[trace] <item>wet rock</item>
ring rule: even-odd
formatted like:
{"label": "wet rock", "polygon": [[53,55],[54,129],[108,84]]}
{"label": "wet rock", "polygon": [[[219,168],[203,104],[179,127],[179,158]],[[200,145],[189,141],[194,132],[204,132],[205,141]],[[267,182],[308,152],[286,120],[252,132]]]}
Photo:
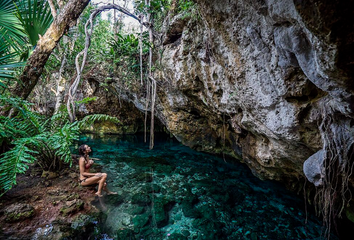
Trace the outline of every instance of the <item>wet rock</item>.
{"label": "wet rock", "polygon": [[162,227],[168,224],[168,219],[169,221],[168,214],[168,213],[174,205],[176,203],[167,199],[167,198],[162,197],[160,198],[155,198],[153,202],[154,203],[153,208],[154,208],[153,215],[153,219],[154,217],[158,227]]}
{"label": "wet rock", "polygon": [[67,221],[59,219],[55,220],[50,224],[42,228],[37,229],[36,233],[32,239],[40,240],[49,239],[53,240],[70,239],[90,239],[93,234],[94,236],[94,229],[97,223],[97,219],[98,217],[97,213],[92,213],[92,215],[81,214],[74,218],[71,223]]}
{"label": "wet rock", "polygon": [[127,210],[131,215],[135,215],[144,213],[145,212],[145,208],[141,206],[131,205],[131,208],[128,210]]}
{"label": "wet rock", "polygon": [[143,228],[146,224],[147,226],[147,224],[149,220],[149,215],[147,214],[141,214],[143,215],[139,215],[133,218],[134,229],[138,229]]}
{"label": "wet rock", "polygon": [[181,229],[181,234],[185,237],[189,237],[190,236],[190,232],[188,230],[184,229],[182,231]]}
{"label": "wet rock", "polygon": [[137,204],[142,206],[146,206],[146,205],[150,204],[151,200],[149,196],[145,194],[140,193],[136,193],[138,194],[133,195],[131,199],[132,204]]}
{"label": "wet rock", "polygon": [[135,235],[133,230],[126,228],[122,229],[120,229],[116,232],[116,236],[118,240],[133,239],[135,238]]}
{"label": "wet rock", "polygon": [[13,222],[20,221],[25,219],[30,218],[35,215],[34,208],[30,205],[28,204],[16,203],[12,205],[11,205],[5,209],[4,214],[6,216],[5,221],[8,222]]}
{"label": "wet rock", "polygon": [[186,240],[189,238],[179,233],[172,233],[169,237],[168,235],[168,239],[171,240]]}
{"label": "wet rock", "polygon": [[84,206],[84,202],[82,200],[78,199],[75,199],[71,201],[67,201],[64,206],[60,209],[60,213],[64,216],[68,216],[70,214],[80,211]]}
{"label": "wet rock", "polygon": [[215,216],[215,211],[213,207],[210,205],[208,205],[207,203],[197,207],[197,211],[200,213],[198,214],[204,217],[202,218],[209,219],[214,219],[216,215]]}
{"label": "wet rock", "polygon": [[152,182],[153,178],[153,175],[151,173],[147,172],[142,172],[144,173],[136,173],[133,175],[133,179],[134,177],[136,181],[143,182]]}
{"label": "wet rock", "polygon": [[124,195],[126,195],[126,193],[119,193],[119,192],[118,190],[118,194],[114,195],[108,195],[106,198],[107,205],[108,204],[112,204],[110,205],[118,206],[124,202]]}

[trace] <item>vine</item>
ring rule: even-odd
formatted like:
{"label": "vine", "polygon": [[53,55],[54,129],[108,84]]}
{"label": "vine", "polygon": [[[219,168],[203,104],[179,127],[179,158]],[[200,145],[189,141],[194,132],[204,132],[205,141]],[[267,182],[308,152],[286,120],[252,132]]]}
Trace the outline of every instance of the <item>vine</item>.
{"label": "vine", "polygon": [[[85,33],[86,37],[85,44],[85,48],[76,56],[75,61],[77,75],[73,83],[69,88],[67,106],[70,122],[74,122],[76,117],[74,100],[75,98],[77,89],[80,82],[82,72],[86,62],[87,57],[88,49],[90,45],[92,32],[94,27],[93,23],[93,19],[99,14],[104,11],[108,10],[113,9],[117,10],[135,19],[140,22],[141,22],[139,17],[131,13],[126,9],[118,5],[114,4],[106,4],[108,5],[101,6],[94,10],[91,14],[88,20],[85,25]],[[80,67],[79,59],[82,55],[83,57]]]}
{"label": "vine", "polygon": [[323,220],[326,227],[325,234],[329,240],[331,228],[337,230],[337,220],[342,217],[343,211],[349,204],[352,199],[352,195],[349,184],[349,180],[353,173],[354,163],[354,131],[350,125],[350,120],[343,120],[329,104],[324,104],[320,107],[320,111],[322,119],[319,127],[323,144],[323,173],[322,183],[319,188],[316,189],[315,201],[317,210],[323,216]]}

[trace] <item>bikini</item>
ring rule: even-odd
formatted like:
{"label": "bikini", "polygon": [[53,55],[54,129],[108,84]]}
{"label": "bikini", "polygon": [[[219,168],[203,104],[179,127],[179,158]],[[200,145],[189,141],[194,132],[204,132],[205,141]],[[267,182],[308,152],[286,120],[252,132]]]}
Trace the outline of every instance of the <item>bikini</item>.
{"label": "bikini", "polygon": [[[91,164],[85,164],[85,169],[91,169],[89,168],[93,165]],[[79,179],[79,183],[81,184],[81,183],[86,181],[87,177],[83,179]]]}
{"label": "bikini", "polygon": [[79,183],[81,184],[81,183],[86,181],[87,178],[83,178],[85,179],[80,180],[82,179],[79,179]]}

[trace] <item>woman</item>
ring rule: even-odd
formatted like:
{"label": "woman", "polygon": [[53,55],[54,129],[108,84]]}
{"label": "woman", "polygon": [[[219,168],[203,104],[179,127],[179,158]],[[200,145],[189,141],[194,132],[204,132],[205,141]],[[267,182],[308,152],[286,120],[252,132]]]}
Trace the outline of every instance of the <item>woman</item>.
{"label": "woman", "polygon": [[79,152],[80,156],[79,160],[80,176],[79,181],[82,186],[87,186],[95,184],[98,184],[98,189],[96,193],[95,193],[98,197],[102,197],[102,189],[108,193],[106,194],[117,194],[114,192],[112,192],[108,190],[106,182],[107,174],[105,173],[90,173],[90,167],[93,165],[94,161],[90,159],[89,158],[89,153],[91,152],[91,148],[88,145],[84,144],[79,147]]}

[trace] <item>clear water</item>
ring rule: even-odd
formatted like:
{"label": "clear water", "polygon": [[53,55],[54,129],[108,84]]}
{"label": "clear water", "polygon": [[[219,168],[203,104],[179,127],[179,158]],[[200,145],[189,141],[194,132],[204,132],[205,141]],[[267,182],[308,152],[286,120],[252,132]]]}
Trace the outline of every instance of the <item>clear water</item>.
{"label": "clear water", "polygon": [[102,171],[108,173],[108,185],[110,190],[118,192],[118,195],[106,195],[102,198],[98,198],[92,203],[102,210],[102,216],[96,234],[95,239],[235,239],[322,239],[321,234],[323,230],[321,221],[311,213],[305,212],[304,199],[287,191],[278,184],[268,181],[262,181],[253,176],[249,169],[244,164],[230,164],[220,157],[195,151],[166,136],[156,136],[154,150],[149,150],[148,144],[143,142],[143,135],[121,136],[110,136],[82,135],[78,145],[85,143],[91,146],[93,150],[91,155],[102,160],[95,163],[102,165]]}

